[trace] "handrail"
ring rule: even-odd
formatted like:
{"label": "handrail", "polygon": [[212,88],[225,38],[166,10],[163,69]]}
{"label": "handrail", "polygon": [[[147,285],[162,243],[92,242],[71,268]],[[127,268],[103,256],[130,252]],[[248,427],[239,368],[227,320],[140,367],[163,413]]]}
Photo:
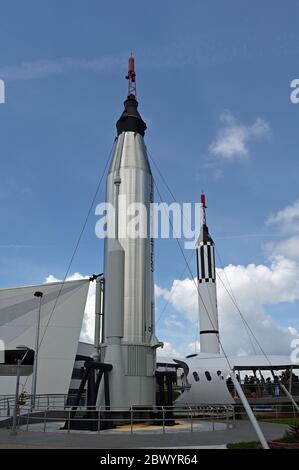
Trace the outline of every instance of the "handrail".
{"label": "handrail", "polygon": [[[228,429],[234,427],[236,420],[247,416],[246,409],[239,404],[232,405],[228,404],[189,404],[185,406],[162,406],[154,408],[158,413],[154,414],[149,417],[149,407],[134,407],[133,405],[125,408],[119,407],[111,407],[107,411],[104,406],[89,407],[87,406],[78,406],[79,415],[71,417],[71,406],[66,407],[61,403],[55,402],[55,407],[51,405],[51,399],[48,407],[45,399],[38,409],[31,410],[30,400],[27,405],[20,407],[19,424],[24,424],[24,428],[29,430],[31,425],[37,423],[41,423],[41,430],[47,431],[47,427],[51,423],[66,421],[65,431],[69,433],[72,432],[74,422],[79,422],[86,421],[86,417],[80,415],[85,415],[91,423],[94,423],[93,431],[101,434],[105,428],[105,423],[113,421],[113,413],[118,424],[125,424],[128,426],[127,430],[132,434],[143,431],[137,425],[145,422],[155,424],[155,426],[160,426],[161,433],[167,433],[170,425],[172,425],[174,421],[178,423],[185,423],[184,432],[193,432],[197,431],[203,422],[210,423],[208,428],[212,431],[217,430],[218,423],[222,423]],[[262,409],[261,405],[251,405],[252,412],[258,420],[265,419],[283,417],[289,418],[293,417],[299,420],[299,414],[294,406],[287,404],[277,404],[277,406],[273,405],[266,405]]]}
{"label": "handrail", "polygon": [[[203,422],[212,421],[212,427],[215,431],[215,421],[221,422],[227,428],[232,427],[233,423],[234,415],[233,407],[215,405],[214,409],[207,415],[207,409],[204,415],[198,412],[198,407],[189,405],[186,407],[176,408],[168,406],[159,406],[156,411],[162,413],[162,420],[158,412],[156,416],[147,417],[142,416],[142,411],[148,415],[148,407],[140,408],[135,408],[132,406],[128,408],[112,407],[107,412],[103,406],[98,407],[95,414],[95,409],[85,409],[84,413],[87,414],[89,422],[95,423],[93,430],[99,434],[104,431],[101,428],[101,423],[111,422],[114,410],[118,412],[116,419],[118,425],[125,424],[130,426],[130,433],[133,435],[136,430],[133,425],[146,422],[160,427],[162,434],[166,433],[169,425],[173,426],[173,421],[180,421],[176,424],[182,424],[181,421],[186,422],[188,426],[183,430],[192,432],[195,430],[195,426]],[[25,425],[26,430],[30,430],[30,425],[35,423],[41,423],[44,432],[46,432],[47,424],[53,422],[66,421],[65,432],[70,433],[72,429],[72,422],[86,421],[86,418],[71,417],[71,410],[64,410],[60,409],[52,410],[57,412],[56,416],[47,409],[43,412],[32,412],[28,406],[27,414],[24,415]],[[126,415],[120,416],[120,411],[123,411]],[[65,413],[59,416],[58,411]],[[173,413],[168,414],[169,410]]]}

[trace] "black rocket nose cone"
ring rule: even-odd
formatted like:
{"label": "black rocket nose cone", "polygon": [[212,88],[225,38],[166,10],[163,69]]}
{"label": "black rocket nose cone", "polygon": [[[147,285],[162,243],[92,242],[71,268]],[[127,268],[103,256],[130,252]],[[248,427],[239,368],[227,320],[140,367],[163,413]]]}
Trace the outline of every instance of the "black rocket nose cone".
{"label": "black rocket nose cone", "polygon": [[138,102],[133,94],[130,94],[124,103],[125,108],[121,116],[118,120],[116,124],[118,136],[122,133],[127,131],[136,132],[143,136],[147,127],[145,122],[142,119],[137,109],[138,105]]}
{"label": "black rocket nose cone", "polygon": [[209,233],[208,226],[205,224],[203,224],[201,229],[200,236],[200,241],[203,242],[210,242],[212,244],[214,243],[212,238],[211,237]]}

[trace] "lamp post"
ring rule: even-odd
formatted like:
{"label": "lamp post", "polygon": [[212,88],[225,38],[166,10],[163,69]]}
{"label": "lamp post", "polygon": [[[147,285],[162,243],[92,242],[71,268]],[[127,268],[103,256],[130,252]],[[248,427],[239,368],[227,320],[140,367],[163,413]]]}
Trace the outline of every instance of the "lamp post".
{"label": "lamp post", "polygon": [[36,393],[37,377],[38,359],[39,347],[39,337],[40,329],[41,309],[43,293],[37,290],[34,294],[35,297],[39,299],[38,310],[37,318],[36,331],[35,346],[34,367],[32,380],[31,397],[31,408],[32,410],[35,406]]}
{"label": "lamp post", "polygon": [[31,348],[25,347],[26,352],[25,353],[22,359],[18,359],[17,362],[17,373],[15,398],[15,402],[13,418],[13,424],[12,428],[11,435],[17,435],[16,426],[17,428],[17,414],[19,397],[19,393],[20,373],[20,368]]}

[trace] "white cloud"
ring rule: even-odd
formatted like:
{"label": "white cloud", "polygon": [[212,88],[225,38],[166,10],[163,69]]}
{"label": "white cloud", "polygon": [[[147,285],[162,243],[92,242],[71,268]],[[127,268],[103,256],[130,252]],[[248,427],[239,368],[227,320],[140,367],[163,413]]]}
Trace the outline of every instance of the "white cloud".
{"label": "white cloud", "polygon": [[[89,277],[90,276],[85,276],[77,272],[76,272],[66,278],[66,281],[72,281],[77,280],[88,279]],[[46,277],[46,279],[45,283],[60,282],[63,280],[58,278],[57,278],[53,275],[51,273],[50,275]]]}
{"label": "white cloud", "polygon": [[257,117],[254,122],[250,125],[241,124],[229,111],[225,111],[220,117],[223,126],[218,132],[216,138],[209,147],[209,151],[210,155],[220,158],[226,161],[230,161],[247,158],[249,155],[249,144],[254,141],[267,137],[270,133],[270,127],[268,123],[261,118]]}
{"label": "white cloud", "polygon": [[278,255],[287,256],[285,257],[299,261],[299,235],[295,235],[276,243],[268,243],[266,246],[267,250]]}
{"label": "white cloud", "polygon": [[186,348],[185,355],[188,355],[198,353],[200,350],[200,343],[201,342],[198,341],[194,342],[188,343]]}
{"label": "white cloud", "polygon": [[123,66],[125,67],[126,57],[102,56],[91,59],[83,59],[65,58],[50,60],[46,59],[42,59],[34,61],[26,61],[19,64],[18,65],[4,66],[0,68],[0,76],[5,80],[22,80],[39,79],[77,69],[82,70],[98,72],[106,72]]}
{"label": "white cloud", "polygon": [[180,358],[182,354],[172,347],[172,345],[168,342],[164,342],[164,344],[163,348],[159,348],[157,349],[157,353],[158,359],[167,358]]}
{"label": "white cloud", "polygon": [[283,232],[290,232],[294,231],[299,232],[299,198],[294,203],[289,205],[283,209],[277,212],[276,214],[269,217],[266,223],[269,225],[274,225],[278,226],[279,230]]}
{"label": "white cloud", "polygon": [[155,296],[156,298],[165,297],[163,298],[167,299],[167,296],[169,293],[167,289],[164,289],[160,287],[157,285],[155,285]]}
{"label": "white cloud", "polygon": [[[222,269],[216,270],[228,290],[231,288],[241,311],[266,353],[271,354],[289,354],[291,340],[297,332],[292,326],[288,327],[281,326],[268,315],[266,309],[268,305],[286,302],[291,303],[299,299],[299,267],[295,262],[282,257],[277,257],[270,266],[251,264],[247,266],[238,266],[230,265]],[[253,349],[241,317],[224,287],[218,278],[217,285],[219,317],[221,339],[226,352],[230,354],[239,354],[252,353]],[[175,280],[167,296],[175,309],[191,322],[197,322],[198,318],[197,291],[193,279],[185,279],[180,281]],[[256,353],[262,353],[257,345],[254,341]],[[194,350],[194,342],[190,348]],[[226,284],[228,278],[230,287]],[[187,346],[187,353],[191,350]]]}
{"label": "white cloud", "polygon": [[266,246],[267,250],[275,255],[282,255],[295,260],[299,261],[299,198],[295,202],[278,211],[278,212],[267,219],[266,224],[276,227],[279,233],[287,237],[281,241],[274,243],[268,243]]}
{"label": "white cloud", "polygon": [[182,322],[178,320],[176,315],[172,314],[167,317],[166,318],[164,322],[166,327],[171,328],[180,328],[180,329],[184,328],[184,326]]}
{"label": "white cloud", "polygon": [[[289,354],[291,341],[294,331],[280,325],[266,312],[267,306],[284,302],[292,303],[299,299],[299,272],[298,265],[294,262],[281,257],[274,260],[271,266],[260,265],[234,266],[230,265],[219,271],[220,276],[224,283],[228,278],[238,305],[242,313],[265,352],[269,354]],[[241,349],[249,352],[252,348],[241,318],[232,303],[222,284],[218,282],[218,294],[220,325],[220,330],[222,334],[224,347],[234,350],[237,355]],[[261,353],[257,344],[253,341],[257,353]],[[281,310],[282,314],[285,307],[282,304]]]}
{"label": "white cloud", "polygon": [[184,312],[185,316],[192,322],[196,321],[198,315],[197,296],[197,291],[193,280],[187,278],[183,280],[174,280],[171,288],[169,291],[165,289],[160,289],[163,293],[163,297],[171,303],[175,307],[178,312]]}

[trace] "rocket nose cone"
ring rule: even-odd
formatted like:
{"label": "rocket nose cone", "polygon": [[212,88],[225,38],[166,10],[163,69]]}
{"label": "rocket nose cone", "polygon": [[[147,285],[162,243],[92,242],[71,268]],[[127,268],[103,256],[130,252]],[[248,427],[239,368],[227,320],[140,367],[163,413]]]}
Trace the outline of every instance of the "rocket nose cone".
{"label": "rocket nose cone", "polygon": [[118,120],[116,124],[118,136],[123,132],[131,131],[132,132],[136,132],[143,136],[147,127],[145,122],[142,119],[137,109],[138,103],[134,95],[129,95],[124,104],[125,108],[121,116]]}
{"label": "rocket nose cone", "polygon": [[205,224],[203,224],[201,228],[200,234],[199,236],[198,243],[201,242],[206,243],[208,242],[212,244],[213,245],[214,243],[212,238],[209,233],[208,226]]}

